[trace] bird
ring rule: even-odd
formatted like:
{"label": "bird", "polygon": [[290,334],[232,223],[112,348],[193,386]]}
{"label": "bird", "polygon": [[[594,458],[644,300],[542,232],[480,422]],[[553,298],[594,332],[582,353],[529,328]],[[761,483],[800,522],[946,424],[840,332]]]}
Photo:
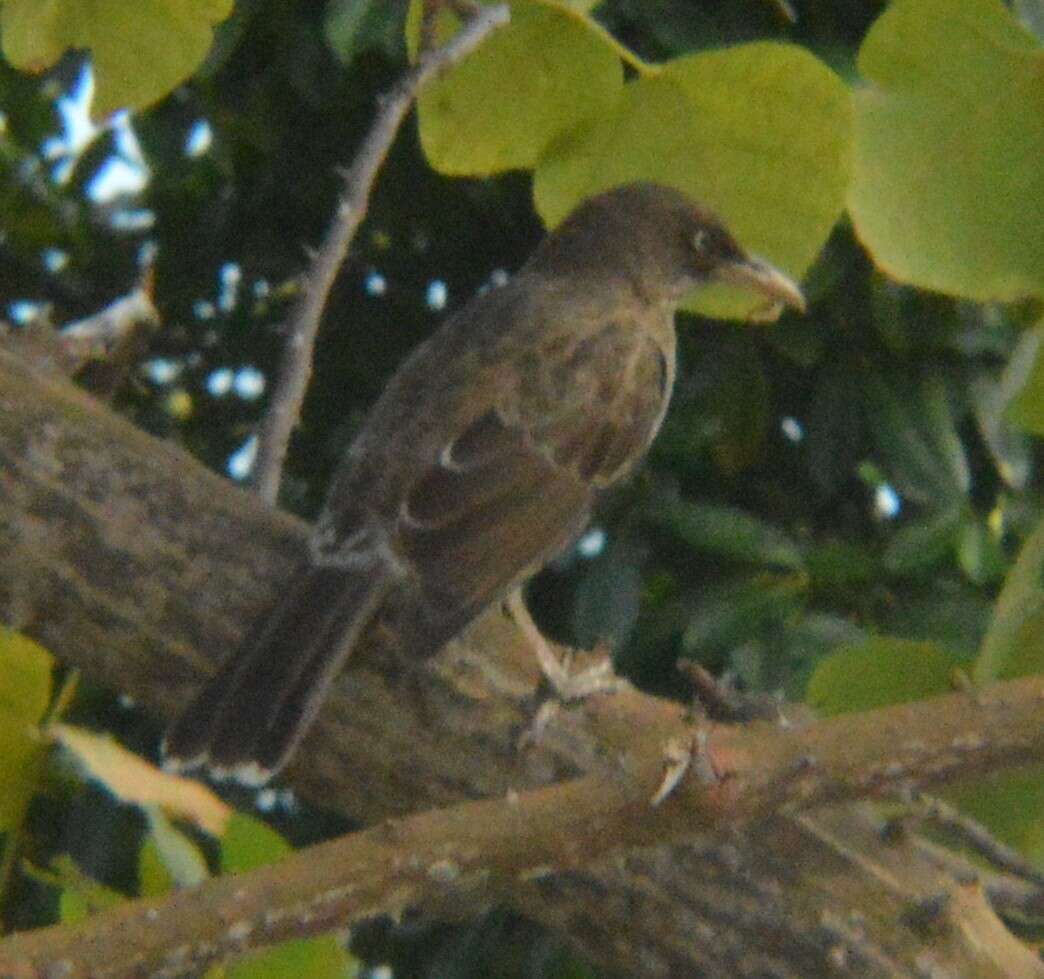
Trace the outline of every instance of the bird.
{"label": "bird", "polygon": [[675,311],[687,295],[719,281],[751,290],[775,310],[806,307],[799,286],[782,271],[746,252],[715,214],[678,189],[639,181],[590,196],[544,239],[509,282],[474,297],[413,351],[394,373],[345,453],[302,558],[268,612],[249,625],[240,644],[169,727],[161,747],[168,767],[178,770],[207,766],[213,775],[260,786],[282,769],[314,721],[330,684],[351,654],[377,625],[394,635],[401,655],[418,661],[435,653],[488,607],[505,600],[582,533],[600,495],[635,469],[659,430],[670,400],[676,365]]}

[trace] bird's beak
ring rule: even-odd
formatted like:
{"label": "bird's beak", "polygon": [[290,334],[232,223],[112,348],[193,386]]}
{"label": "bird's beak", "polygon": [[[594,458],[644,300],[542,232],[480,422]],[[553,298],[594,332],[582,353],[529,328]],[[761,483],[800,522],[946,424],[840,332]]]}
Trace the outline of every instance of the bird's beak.
{"label": "bird's beak", "polygon": [[747,259],[721,264],[714,270],[714,278],[727,283],[758,292],[765,296],[773,307],[789,306],[801,312],[806,311],[806,301],[798,285],[788,276],[770,264],[759,259],[752,257]]}

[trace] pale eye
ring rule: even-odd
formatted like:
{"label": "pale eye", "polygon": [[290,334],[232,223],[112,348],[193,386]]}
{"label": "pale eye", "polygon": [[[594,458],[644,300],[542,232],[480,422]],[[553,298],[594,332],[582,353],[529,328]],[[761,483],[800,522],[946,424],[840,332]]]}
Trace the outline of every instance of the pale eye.
{"label": "pale eye", "polygon": [[697,252],[701,252],[706,249],[708,238],[708,232],[704,229],[700,229],[693,234],[692,243],[694,248]]}

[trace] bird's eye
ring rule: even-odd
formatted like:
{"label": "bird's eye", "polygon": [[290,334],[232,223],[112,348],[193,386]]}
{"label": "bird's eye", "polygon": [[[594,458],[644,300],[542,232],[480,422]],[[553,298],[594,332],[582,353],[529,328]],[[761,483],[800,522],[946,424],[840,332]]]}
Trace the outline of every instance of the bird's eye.
{"label": "bird's eye", "polygon": [[708,242],[708,233],[706,229],[699,229],[694,234],[692,238],[692,245],[697,252],[701,252],[705,250]]}

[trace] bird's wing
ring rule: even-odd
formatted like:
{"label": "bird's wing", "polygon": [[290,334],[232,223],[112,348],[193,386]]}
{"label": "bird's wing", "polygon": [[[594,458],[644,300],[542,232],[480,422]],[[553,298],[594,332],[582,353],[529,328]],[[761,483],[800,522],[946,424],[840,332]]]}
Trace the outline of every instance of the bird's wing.
{"label": "bird's wing", "polygon": [[402,499],[393,541],[419,577],[429,627],[443,642],[510,587],[548,561],[582,529],[597,491],[620,476],[644,453],[661,420],[672,376],[663,349],[628,322],[611,323],[581,339],[566,337],[535,370],[518,372],[513,387],[502,390],[453,440],[442,446],[435,459],[413,482]]}

